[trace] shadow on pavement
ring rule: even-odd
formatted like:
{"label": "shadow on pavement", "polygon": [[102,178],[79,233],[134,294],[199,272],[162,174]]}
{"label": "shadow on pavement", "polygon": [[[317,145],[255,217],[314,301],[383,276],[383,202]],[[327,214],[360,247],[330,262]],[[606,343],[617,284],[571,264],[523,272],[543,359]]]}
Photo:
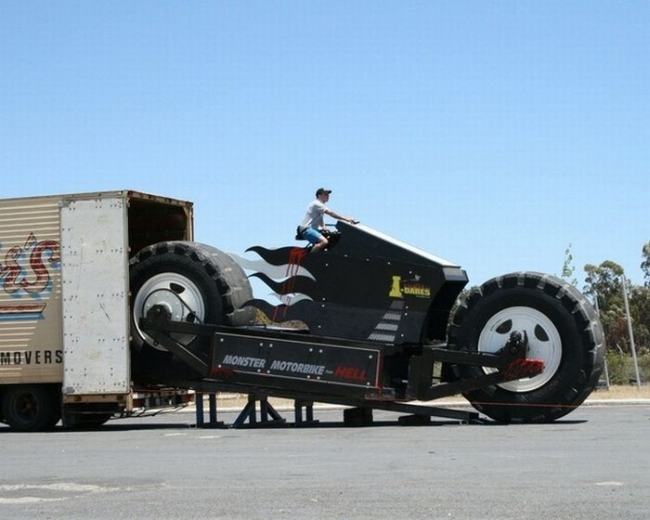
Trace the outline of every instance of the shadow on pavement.
{"label": "shadow on pavement", "polygon": [[[319,429],[391,427],[399,428],[408,427],[440,427],[445,426],[468,427],[483,427],[498,426],[511,428],[525,426],[536,426],[557,427],[559,432],[566,426],[588,423],[588,420],[559,420],[549,423],[499,423],[487,419],[483,419],[469,423],[451,419],[433,419],[428,422],[401,424],[397,418],[390,420],[374,420],[371,424],[353,425],[347,425],[341,420],[315,421],[310,423],[298,424],[292,422],[280,423],[270,422],[251,425],[247,423],[237,428],[231,427],[234,420],[213,426],[207,425],[201,428],[197,428],[193,420],[185,422],[141,422],[136,418],[126,418],[122,419],[114,419],[98,428],[88,429],[64,429],[60,424],[48,433],[81,432],[113,432],[159,430],[235,430],[292,429]],[[0,434],[42,433],[44,432],[15,432],[10,430],[8,426],[0,423]]]}

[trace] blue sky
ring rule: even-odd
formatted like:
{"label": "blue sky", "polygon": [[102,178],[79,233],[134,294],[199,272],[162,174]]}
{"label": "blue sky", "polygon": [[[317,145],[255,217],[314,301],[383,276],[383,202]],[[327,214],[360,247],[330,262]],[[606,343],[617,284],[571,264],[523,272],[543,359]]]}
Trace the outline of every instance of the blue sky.
{"label": "blue sky", "polygon": [[196,239],[230,251],[242,251],[251,244],[278,245],[293,244],[293,232],[317,186],[332,187],[331,208],[467,268],[472,285],[514,269],[560,273],[566,246],[571,243],[580,279],[583,265],[610,259],[622,264],[631,280],[641,283],[641,248],[650,238],[650,37],[650,2],[381,2],[315,2],[25,1],[0,3],[0,198],[129,188],[192,200],[196,203]]}

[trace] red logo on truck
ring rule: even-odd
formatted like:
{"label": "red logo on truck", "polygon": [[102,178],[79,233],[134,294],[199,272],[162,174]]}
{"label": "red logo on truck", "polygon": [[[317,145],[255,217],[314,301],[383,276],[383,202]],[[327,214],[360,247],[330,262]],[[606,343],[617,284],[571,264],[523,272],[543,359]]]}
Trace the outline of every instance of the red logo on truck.
{"label": "red logo on truck", "polygon": [[[16,245],[9,247],[0,264],[0,286],[6,294],[11,295],[16,301],[0,303],[0,316],[12,315],[17,318],[26,315],[39,314],[45,309],[45,304],[37,301],[50,295],[52,288],[51,271],[60,269],[60,246],[58,241],[46,240],[39,241],[32,232],[23,245]],[[30,298],[30,302],[20,302],[19,299],[26,296]]]}

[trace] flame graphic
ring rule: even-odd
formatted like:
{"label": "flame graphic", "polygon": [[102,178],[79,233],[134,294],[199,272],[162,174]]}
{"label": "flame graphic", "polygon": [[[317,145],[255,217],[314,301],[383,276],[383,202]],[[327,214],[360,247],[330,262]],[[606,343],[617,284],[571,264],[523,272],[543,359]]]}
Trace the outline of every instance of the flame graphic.
{"label": "flame graphic", "polygon": [[291,293],[302,293],[308,295],[316,288],[316,283],[314,279],[302,276],[293,276],[281,281],[275,281],[265,274],[260,272],[258,272],[251,275],[250,276],[261,280],[270,288],[277,293],[284,295]]}
{"label": "flame graphic", "polygon": [[301,247],[284,247],[272,250],[259,246],[247,248],[246,252],[254,252],[263,260],[253,261],[234,254],[230,255],[242,268],[255,271],[248,277],[259,279],[275,292],[271,295],[279,299],[282,304],[274,305],[264,299],[256,298],[248,301],[243,305],[255,308],[262,313],[270,320],[275,323],[295,320],[304,321],[306,317],[313,309],[313,301],[310,295],[316,288],[316,281],[313,275],[301,265],[310,251]]}
{"label": "flame graphic", "polygon": [[307,251],[303,248],[293,247],[284,247],[277,249],[267,249],[261,246],[252,246],[245,251],[248,252],[254,252],[260,256],[264,261],[271,265],[275,265],[276,266],[291,263],[290,258],[295,255],[296,250],[301,251]]}
{"label": "flame graphic", "polygon": [[263,312],[268,318],[277,323],[279,322],[296,320],[305,321],[305,315],[311,308],[313,302],[309,300],[300,300],[289,305],[283,304],[274,306],[265,300],[257,299],[253,299],[245,303],[246,306],[251,306]]}
{"label": "flame graphic", "polygon": [[269,297],[270,296],[283,303],[287,305],[293,305],[301,301],[314,301],[310,296],[300,293],[292,293],[284,294],[274,293],[270,293]]}
{"label": "flame graphic", "polygon": [[[250,260],[233,253],[229,253],[229,256],[245,270],[250,271],[254,271],[257,273],[265,273],[270,279],[277,280],[282,280],[287,278],[287,272],[289,268],[289,264],[272,265],[263,260]],[[314,276],[309,271],[300,265],[295,274],[295,275],[315,280]]]}

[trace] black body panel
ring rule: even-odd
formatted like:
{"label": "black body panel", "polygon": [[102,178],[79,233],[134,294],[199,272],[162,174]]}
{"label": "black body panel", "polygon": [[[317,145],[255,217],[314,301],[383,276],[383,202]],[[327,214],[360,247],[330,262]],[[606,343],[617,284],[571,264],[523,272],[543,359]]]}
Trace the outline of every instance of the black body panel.
{"label": "black body panel", "polygon": [[363,388],[376,388],[380,386],[381,350],[369,347],[338,345],[327,343],[307,343],[304,336],[298,339],[277,338],[266,338],[255,335],[217,333],[211,354],[209,366],[209,377],[222,376],[237,369],[238,374],[249,374],[263,379],[267,377],[270,385],[278,379],[323,381],[332,384]]}
{"label": "black body panel", "polygon": [[299,301],[274,306],[263,300],[251,300],[248,304],[263,312],[272,322],[299,321],[305,323],[312,335],[394,344],[414,344],[433,339],[444,340],[446,323],[451,307],[468,280],[464,271],[457,266],[393,239],[364,226],[356,226],[340,222],[336,226],[340,234],[335,244],[328,249],[317,253],[310,253],[308,249],[300,247],[287,247],[271,250],[258,246],[249,248],[271,266],[286,266],[286,278],[280,282],[263,273],[252,273],[280,295],[301,295]]}

